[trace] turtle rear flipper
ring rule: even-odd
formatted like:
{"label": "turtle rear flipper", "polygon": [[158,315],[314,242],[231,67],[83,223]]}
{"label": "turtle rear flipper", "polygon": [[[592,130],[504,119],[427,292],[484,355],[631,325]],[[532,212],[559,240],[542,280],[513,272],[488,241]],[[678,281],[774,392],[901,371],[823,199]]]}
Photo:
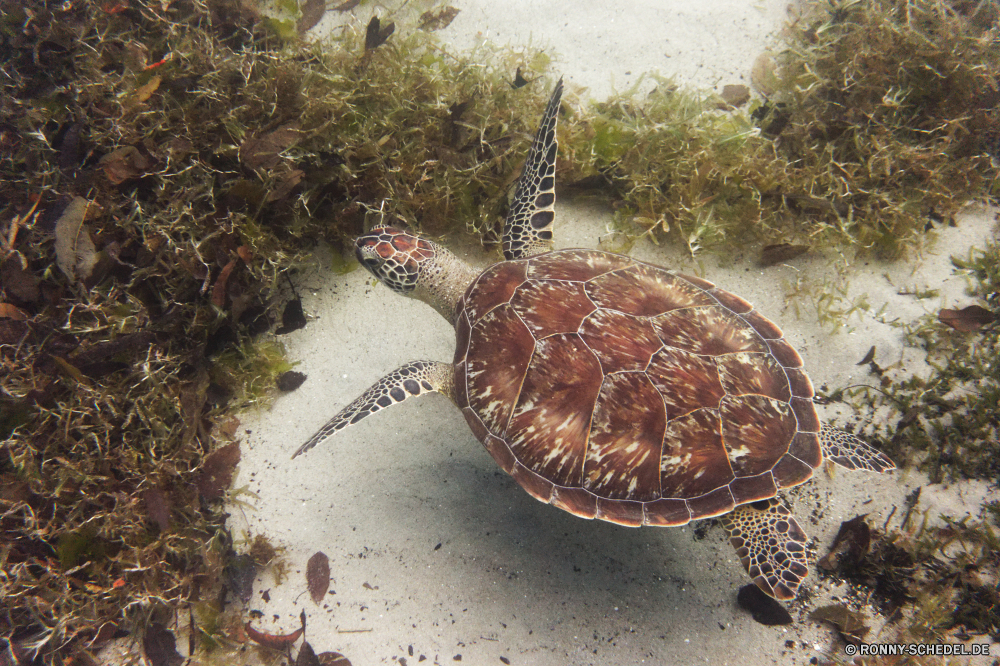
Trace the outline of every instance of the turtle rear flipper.
{"label": "turtle rear flipper", "polygon": [[824,458],[850,470],[860,469],[880,473],[890,471],[896,468],[895,464],[887,456],[859,438],[851,434],[828,425],[822,425],[820,432],[820,445],[823,451]]}
{"label": "turtle rear flipper", "polygon": [[554,219],[556,155],[557,151],[556,124],[563,86],[560,78],[550,98],[516,186],[515,195],[504,224],[502,243],[504,258],[508,260],[528,257],[551,249]]}
{"label": "turtle rear flipper", "polygon": [[808,573],[805,544],[808,538],[787,507],[777,497],[741,505],[720,518],[738,555],[747,571],[759,588],[768,595],[779,600],[793,600],[802,581]]}
{"label": "turtle rear flipper", "polygon": [[338,413],[293,454],[292,459],[307,451],[337,432],[380,410],[401,402],[409,398],[433,392],[440,392],[453,399],[454,372],[452,364],[432,361],[413,361],[398,368],[381,379]]}

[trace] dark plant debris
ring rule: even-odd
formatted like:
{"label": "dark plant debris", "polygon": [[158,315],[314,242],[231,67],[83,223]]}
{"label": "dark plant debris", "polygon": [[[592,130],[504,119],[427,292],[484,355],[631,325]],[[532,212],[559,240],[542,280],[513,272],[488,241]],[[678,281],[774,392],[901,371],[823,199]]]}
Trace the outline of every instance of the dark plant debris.
{"label": "dark plant debris", "polygon": [[840,568],[852,569],[858,566],[869,550],[871,539],[871,531],[865,520],[865,515],[860,515],[851,520],[843,522],[839,529],[829,553],[818,561],[818,567],[831,571]]}
{"label": "dark plant debris", "polygon": [[372,17],[369,22],[366,32],[365,47],[366,50],[373,50],[385,43],[395,30],[395,23],[391,22],[383,26],[378,17]]}
{"label": "dark plant debris", "polygon": [[452,6],[446,6],[435,10],[431,10],[421,14],[419,21],[419,29],[432,31],[444,29],[455,19],[460,12],[460,10]]}
{"label": "dark plant debris", "polygon": [[232,558],[225,567],[223,571],[227,585],[234,595],[244,603],[249,602],[252,597],[253,584],[258,572],[258,565],[253,556],[249,554],[242,554]]}
{"label": "dark plant debris", "polygon": [[308,379],[306,374],[295,371],[289,371],[281,374],[277,379],[276,384],[278,389],[284,392],[289,392],[297,389]]}
{"label": "dark plant debris", "polygon": [[767,267],[789,261],[809,251],[809,246],[786,243],[781,243],[764,246],[761,250],[759,265]]}
{"label": "dark plant debris", "polygon": [[258,631],[251,626],[250,622],[247,622],[245,626],[246,632],[250,639],[262,646],[277,651],[287,651],[302,635],[305,628],[301,627],[290,634],[274,635]]}
{"label": "dark plant debris", "polygon": [[320,666],[351,666],[349,659],[339,652],[329,651],[318,654],[318,659]]}
{"label": "dark plant debris", "polygon": [[282,311],[282,325],[275,330],[275,334],[280,335],[287,334],[306,327],[307,321],[302,304],[301,298],[296,297],[288,301]]}
{"label": "dark plant debris", "polygon": [[143,640],[143,651],[147,659],[152,666],[181,666],[185,660],[176,650],[176,640],[174,634],[159,622],[152,622],[147,628]]}

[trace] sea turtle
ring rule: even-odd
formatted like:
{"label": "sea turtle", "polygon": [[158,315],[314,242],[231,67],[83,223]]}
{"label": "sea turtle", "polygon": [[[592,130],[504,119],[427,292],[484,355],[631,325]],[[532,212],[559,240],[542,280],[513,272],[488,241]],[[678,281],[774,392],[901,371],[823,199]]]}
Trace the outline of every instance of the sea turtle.
{"label": "sea turtle", "polygon": [[294,454],[301,454],[333,434],[375,412],[434,390],[450,397],[463,412],[473,432],[499,465],[533,497],[584,518],[597,518],[627,526],[679,526],[696,519],[719,517],[751,578],[766,594],[781,600],[793,599],[807,572],[806,535],[777,492],[807,481],[825,458],[847,468],[882,472],[895,468],[891,460],[855,436],[821,424],[813,403],[814,391],[798,353],[783,338],[781,330],[741,298],[701,278],[676,273],[617,254],[587,249],[551,250],[555,195],[556,125],[562,90],[561,79],[553,92],[523,168],[502,234],[504,260],[482,271],[467,265],[443,247],[395,227],[380,225],[356,240],[356,256],[379,280],[394,291],[426,301],[455,326],[457,342],[453,363],[415,360],[389,373],[336,415]]}

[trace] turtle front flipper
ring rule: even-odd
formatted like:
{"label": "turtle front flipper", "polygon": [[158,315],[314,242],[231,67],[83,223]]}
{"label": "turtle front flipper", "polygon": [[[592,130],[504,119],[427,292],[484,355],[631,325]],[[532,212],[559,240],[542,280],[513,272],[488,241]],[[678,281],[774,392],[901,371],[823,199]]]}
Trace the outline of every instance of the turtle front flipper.
{"label": "turtle front flipper", "polygon": [[402,402],[409,398],[433,392],[440,392],[453,399],[454,376],[452,364],[432,361],[413,361],[398,368],[382,378],[337,414],[293,454],[292,459],[307,451],[337,432],[380,410]]}
{"label": "turtle front flipper", "polygon": [[555,174],[557,149],[556,124],[563,86],[560,78],[550,98],[516,186],[515,195],[505,221],[502,239],[503,257],[508,260],[528,257],[551,249],[555,196]]}
{"label": "turtle front flipper", "polygon": [[896,466],[891,459],[856,436],[828,425],[822,425],[819,440],[825,458],[841,466],[851,470],[861,469],[874,472],[881,473],[893,470]]}
{"label": "turtle front flipper", "polygon": [[805,544],[808,538],[787,507],[777,497],[741,505],[720,518],[738,555],[747,571],[759,588],[768,595],[779,600],[790,600],[795,598],[798,588],[808,572]]}

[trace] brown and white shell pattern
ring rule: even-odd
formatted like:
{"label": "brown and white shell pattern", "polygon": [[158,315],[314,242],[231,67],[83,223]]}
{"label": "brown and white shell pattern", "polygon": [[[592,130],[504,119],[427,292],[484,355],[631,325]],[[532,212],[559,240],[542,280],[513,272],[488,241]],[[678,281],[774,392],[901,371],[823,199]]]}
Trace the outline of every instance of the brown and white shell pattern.
{"label": "brown and white shell pattern", "polygon": [[779,328],[754,310],[748,302],[701,279],[675,273],[616,254],[587,250],[563,250],[492,265],[470,286],[457,307],[455,373],[457,401],[473,431],[500,466],[533,496],[584,518],[597,518],[625,525],[671,526],[726,513],[738,505],[773,497],[779,489],[804,483],[823,460],[818,437],[820,423],[812,401],[813,389],[797,352],[784,339]]}

